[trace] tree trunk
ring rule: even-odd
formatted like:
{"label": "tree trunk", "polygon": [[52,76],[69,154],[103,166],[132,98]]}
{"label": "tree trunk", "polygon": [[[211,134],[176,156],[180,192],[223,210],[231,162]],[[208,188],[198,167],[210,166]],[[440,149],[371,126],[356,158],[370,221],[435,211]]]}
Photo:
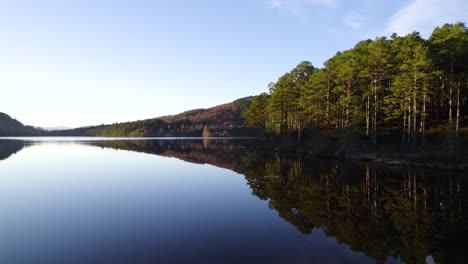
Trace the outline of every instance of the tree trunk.
{"label": "tree trunk", "polygon": [[414,95],[413,100],[413,135],[413,147],[416,147],[417,137],[417,110],[418,112],[417,105],[417,100],[416,95]]}
{"label": "tree trunk", "polygon": [[373,144],[377,144],[377,121],[378,103],[378,99],[377,88],[375,88],[374,95],[374,105],[373,110],[374,108],[373,115],[373,125],[372,140]]}
{"label": "tree trunk", "polygon": [[421,117],[421,143],[424,147],[425,141],[425,131],[426,113],[426,93],[424,93],[423,98],[422,112]]}
{"label": "tree trunk", "polygon": [[326,119],[327,125],[327,133],[329,136],[330,128],[330,115],[329,111],[330,101],[330,88],[328,83],[327,91],[326,106],[326,117],[327,121]]}
{"label": "tree trunk", "polygon": [[[316,97],[315,104],[316,108],[315,121],[317,126],[320,126],[319,114],[316,113],[320,113],[320,117],[322,115],[319,102],[320,102],[320,99],[317,95]],[[312,112],[311,115],[312,117]]]}
{"label": "tree trunk", "polygon": [[330,99],[330,89],[331,91],[330,82],[330,75],[327,70],[327,87],[326,104],[326,110],[327,128],[327,135],[330,135]]}
{"label": "tree trunk", "polygon": [[370,96],[367,96],[366,109],[366,136],[369,137],[370,131]]}
{"label": "tree trunk", "polygon": [[298,130],[297,143],[300,143],[302,135],[302,127],[300,124]]}
{"label": "tree trunk", "polygon": [[403,116],[403,122],[402,137],[402,145],[404,145],[406,140],[405,136],[406,134],[406,119],[407,119],[406,115],[406,111],[405,109]]}
{"label": "tree trunk", "polygon": [[453,101],[452,103],[453,94],[452,81],[450,81],[449,96],[449,122],[450,130],[452,130],[452,109]]}
{"label": "tree trunk", "polygon": [[347,101],[346,108],[346,118],[345,127],[349,127],[350,121],[350,106],[351,102],[350,87],[348,87],[346,94]]}
{"label": "tree trunk", "polygon": [[457,105],[456,122],[456,132],[457,136],[459,134],[460,116],[460,102],[461,88],[461,84],[462,83],[458,82],[457,89]]}
{"label": "tree trunk", "polygon": [[410,144],[412,139],[411,135],[412,129],[412,117],[411,106],[409,102],[408,107],[408,117],[407,122],[408,120],[407,133],[407,143]]}

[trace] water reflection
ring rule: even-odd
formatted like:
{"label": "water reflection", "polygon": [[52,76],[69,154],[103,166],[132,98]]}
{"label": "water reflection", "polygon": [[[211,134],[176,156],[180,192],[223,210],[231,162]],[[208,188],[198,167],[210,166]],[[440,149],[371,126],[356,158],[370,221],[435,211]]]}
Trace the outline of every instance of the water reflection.
{"label": "water reflection", "polygon": [[249,140],[236,140],[214,139],[210,140],[202,139],[198,140],[182,139],[175,139],[171,140],[153,140],[123,141],[119,140],[115,141],[91,141],[86,143],[104,148],[109,148],[134,151],[163,156],[168,157],[172,157],[189,162],[199,164],[208,164],[223,168],[229,169],[238,172],[243,167],[242,158],[254,150],[250,147],[255,145],[255,141]]}
{"label": "water reflection", "polygon": [[23,149],[24,145],[24,141],[18,140],[0,140],[0,161],[8,158],[12,155],[18,152]]}
{"label": "water reflection", "polygon": [[467,180],[464,175],[441,172],[432,172],[410,168],[400,169],[392,169],[380,167],[370,164],[353,164],[316,161],[292,160],[277,156],[273,159],[261,163],[245,174],[255,194],[263,199],[269,199],[269,205],[277,211],[281,217],[295,226],[303,233],[309,233],[316,227],[324,227],[327,235],[336,237],[339,242],[345,243],[356,251],[362,251],[382,264],[390,255],[407,263],[423,263],[430,254],[437,263],[466,263],[466,240],[468,224],[466,214],[468,209],[466,200]]}
{"label": "water reflection", "polygon": [[[468,253],[466,249],[468,231],[468,179],[467,175],[446,171],[433,171],[408,167],[400,168],[390,168],[368,163],[360,163],[310,159],[262,152],[252,146],[254,142],[239,140],[164,140],[136,141],[121,140],[117,141],[91,141],[83,143],[97,147],[140,152],[168,157],[174,157],[191,163],[208,164],[238,172],[244,175],[254,195],[263,200],[267,200],[270,208],[275,210],[281,218],[293,225],[300,233],[307,234],[324,230],[325,234],[350,247],[353,251],[362,252],[380,264],[392,259],[408,263],[424,263],[430,260],[440,263],[468,263]],[[20,141],[0,141],[0,159],[5,159],[29,144]]]}

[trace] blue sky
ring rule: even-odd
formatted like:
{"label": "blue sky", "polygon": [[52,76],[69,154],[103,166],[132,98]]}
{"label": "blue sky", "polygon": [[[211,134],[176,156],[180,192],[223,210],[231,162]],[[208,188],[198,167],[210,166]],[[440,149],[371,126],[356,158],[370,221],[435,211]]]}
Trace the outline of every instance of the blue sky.
{"label": "blue sky", "polygon": [[468,2],[464,0],[360,0],[356,1],[338,0],[239,0],[233,1],[211,0],[189,1],[97,0],[29,0],[0,0],[0,110],[29,125],[42,126],[66,126],[73,127],[135,120],[176,113],[195,108],[205,108],[266,91],[268,84],[303,60],[308,60],[320,68],[324,61],[340,50],[350,49],[359,40],[389,35],[393,32],[403,35],[417,29],[427,38],[435,26],[448,22],[468,21]]}

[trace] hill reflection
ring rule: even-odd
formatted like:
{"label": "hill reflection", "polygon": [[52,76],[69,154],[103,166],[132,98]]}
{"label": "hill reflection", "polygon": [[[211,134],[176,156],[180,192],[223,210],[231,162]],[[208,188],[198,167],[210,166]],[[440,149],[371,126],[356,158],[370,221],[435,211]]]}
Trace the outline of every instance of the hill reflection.
{"label": "hill reflection", "polygon": [[0,140],[0,160],[4,160],[8,158],[12,155],[18,152],[24,148],[25,146],[25,142],[20,140]]}
{"label": "hill reflection", "polygon": [[137,140],[131,141],[125,140],[88,142],[88,144],[105,148],[134,151],[144,153],[157,155],[167,157],[171,157],[192,163],[199,164],[209,164],[215,166],[232,170],[238,172],[243,167],[242,158],[245,154],[253,151],[250,147],[253,141],[245,140],[237,140],[233,141],[224,139],[201,140],[174,139],[176,140]]}

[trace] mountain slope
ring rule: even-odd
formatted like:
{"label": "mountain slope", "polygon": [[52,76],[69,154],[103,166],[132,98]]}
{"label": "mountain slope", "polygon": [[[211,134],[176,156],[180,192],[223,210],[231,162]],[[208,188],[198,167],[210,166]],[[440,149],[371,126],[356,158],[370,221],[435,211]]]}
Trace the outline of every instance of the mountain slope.
{"label": "mountain slope", "polygon": [[251,103],[252,97],[245,97],[229,103],[213,107],[206,109],[197,109],[191,110],[175,115],[169,116],[165,116],[157,118],[162,120],[167,123],[172,123],[184,121],[189,121],[193,124],[200,125],[200,124],[223,128],[224,127],[236,127],[243,126],[244,120],[242,113],[247,106]]}
{"label": "mountain slope", "polygon": [[0,113],[0,136],[35,136],[40,135],[42,131],[34,128],[30,126],[26,126],[24,125],[20,122],[15,119],[12,118],[8,115],[4,113]]}

